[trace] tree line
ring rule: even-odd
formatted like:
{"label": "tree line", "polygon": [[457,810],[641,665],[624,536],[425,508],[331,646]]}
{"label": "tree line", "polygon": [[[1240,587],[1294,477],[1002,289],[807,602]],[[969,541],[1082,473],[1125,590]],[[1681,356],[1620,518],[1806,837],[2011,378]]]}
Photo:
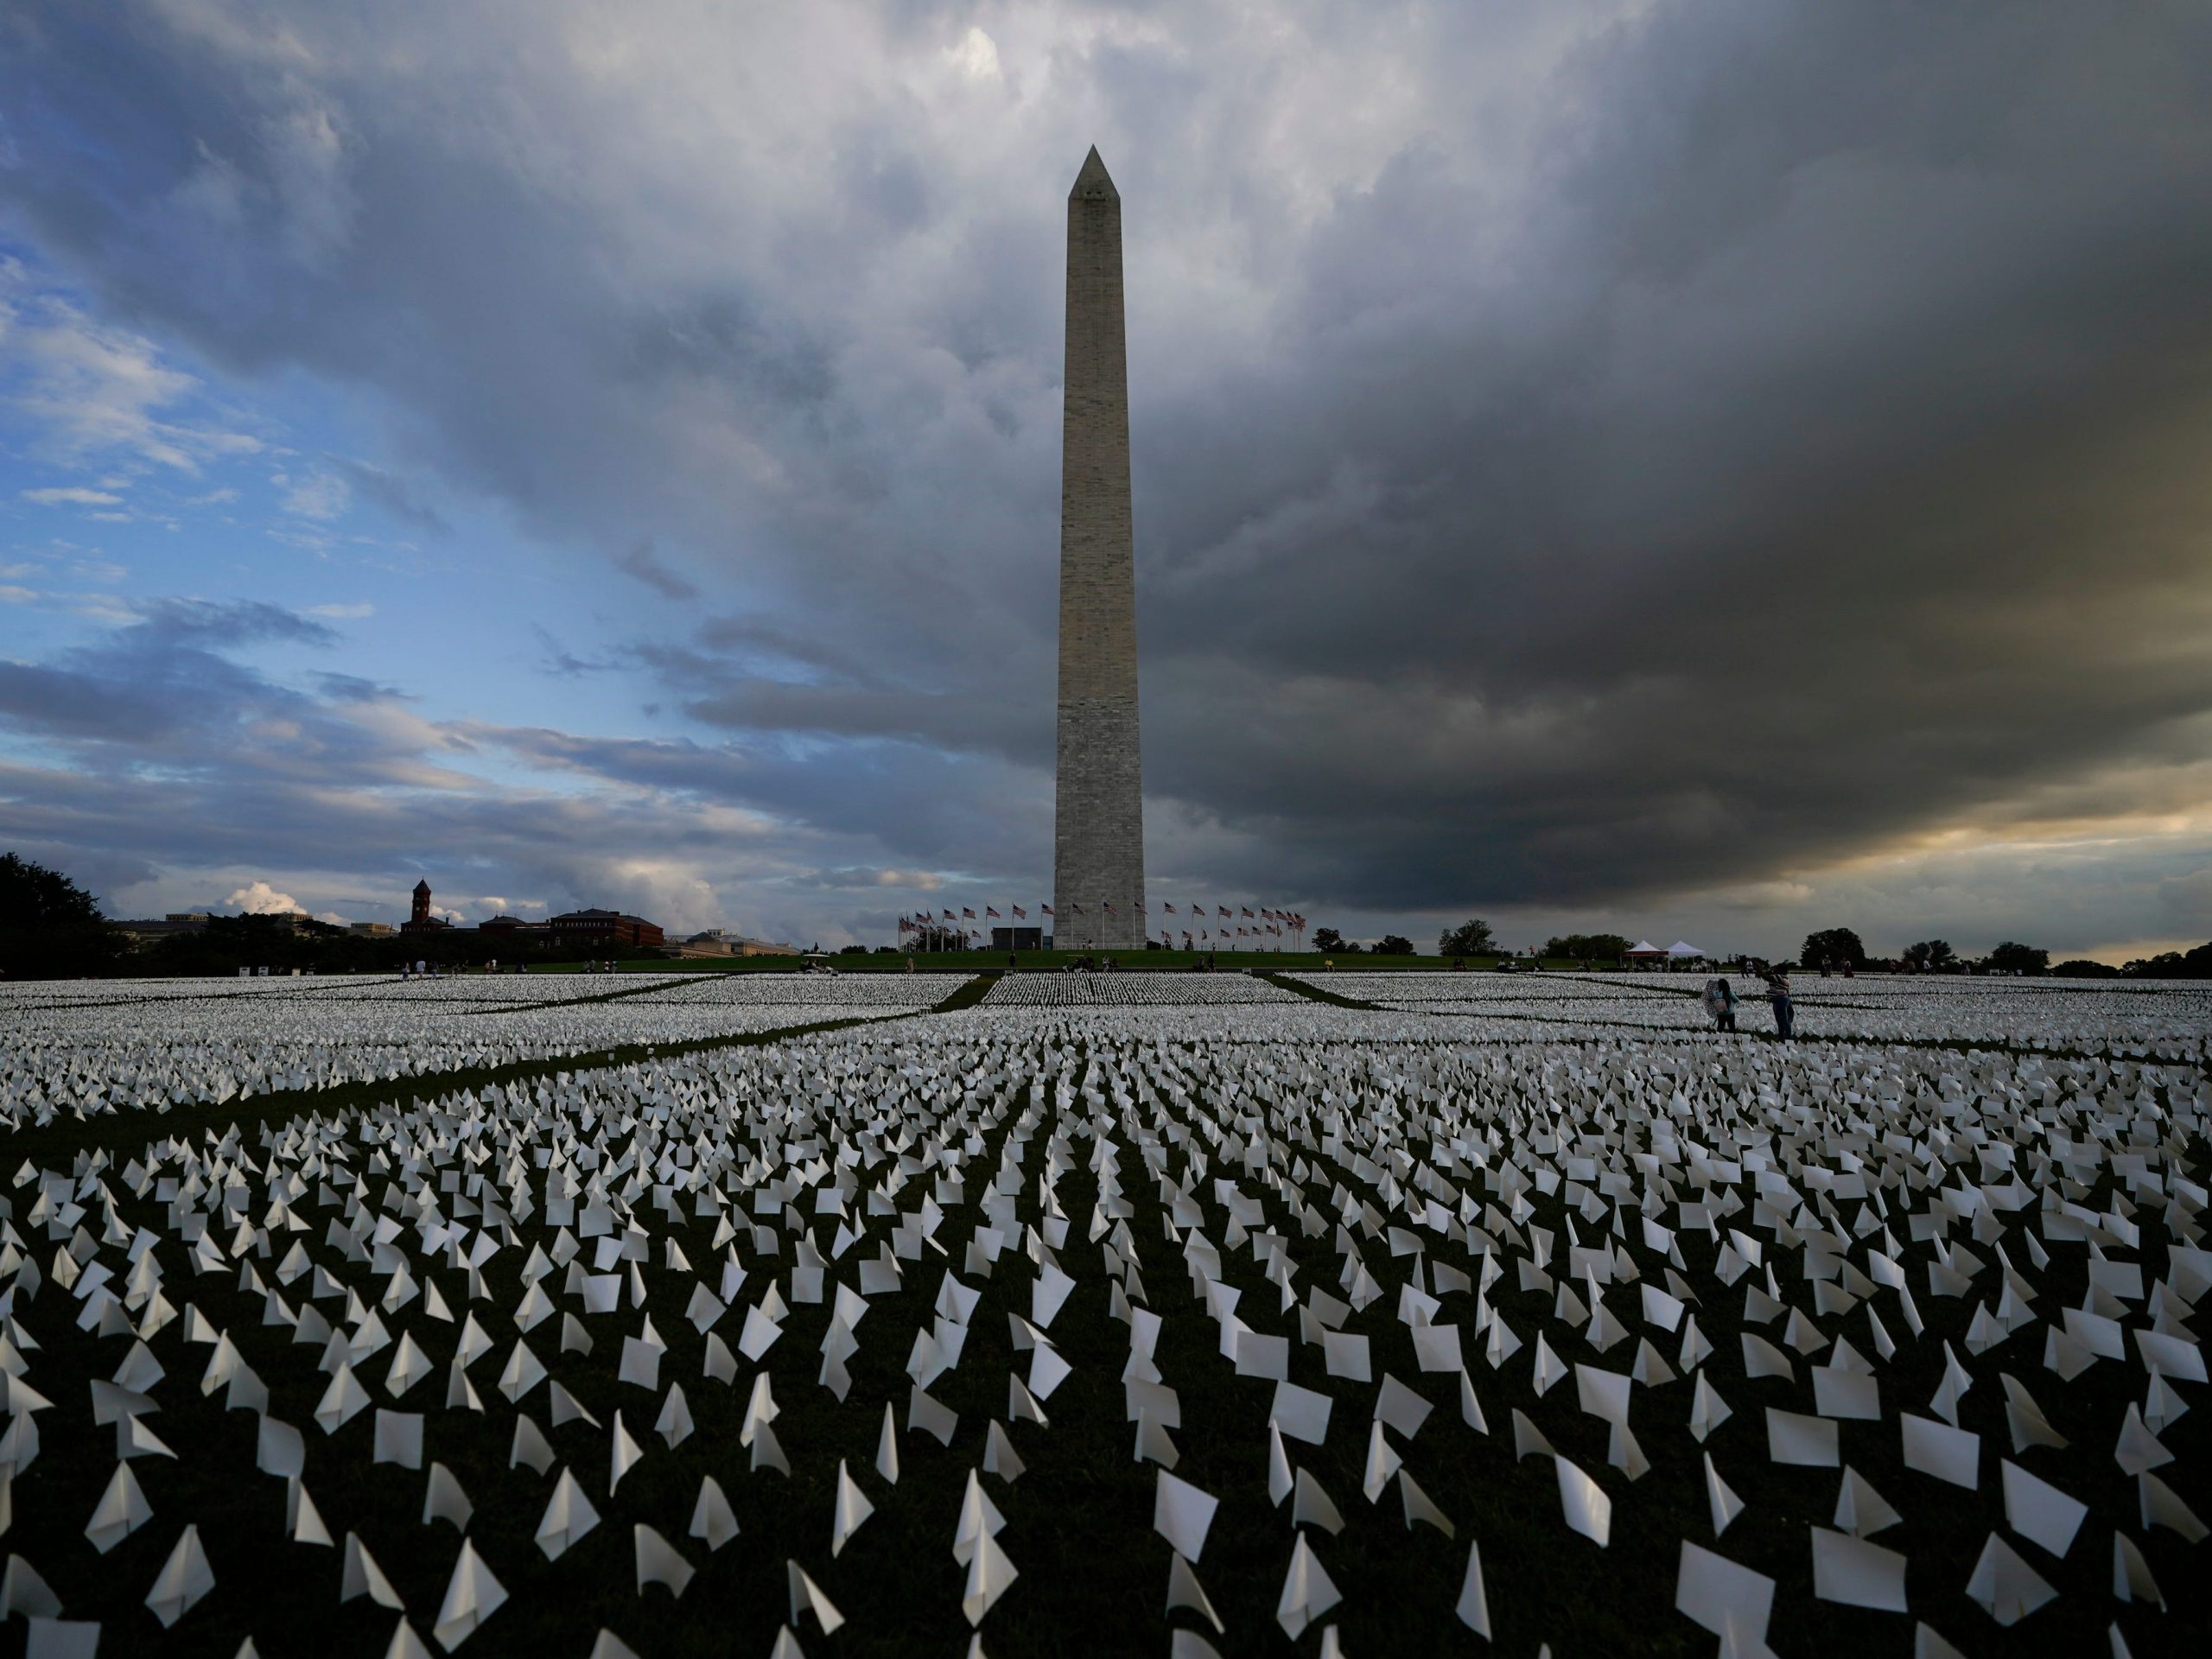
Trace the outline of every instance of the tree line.
{"label": "tree line", "polygon": [[2053,964],[2049,950],[2012,940],[2000,942],[1980,958],[1962,958],[1948,940],[1936,938],[1912,943],[1893,961],[1870,957],[1859,935],[1849,928],[1831,928],[1808,934],[1801,949],[1800,969],[1825,964],[1834,969],[1897,968],[1910,972],[1971,973],[2094,978],[2212,979],[2212,942],[2184,952],[2165,952],[2152,957],[2133,959],[2120,966],[2085,958],[2069,958]]}
{"label": "tree line", "polygon": [[[204,930],[170,935],[142,950],[99,912],[97,899],[66,875],[9,853],[0,855],[0,978],[63,978],[127,975],[176,976],[233,975],[240,968],[387,972],[426,958],[442,966],[580,961],[604,952],[606,946],[457,929],[438,933],[366,937],[311,919],[256,915],[211,916]],[[1941,938],[1915,942],[1893,960],[1872,957],[1854,929],[1836,926],[1808,933],[1794,965],[1801,970],[1888,969],[1932,973],[1990,973],[2096,978],[2212,979],[2212,943],[2112,965],[2079,957],[2051,963],[2050,950],[2008,939],[1980,958],[1964,958]],[[1545,959],[1602,963],[1624,962],[1631,943],[1622,934],[1554,935],[1542,947]],[[1488,922],[1474,918],[1439,935],[1437,955],[1452,960],[1506,955]],[[1313,948],[1326,956],[1414,957],[1416,946],[1405,935],[1389,934],[1365,947],[1330,926],[1313,931]],[[626,946],[627,956],[670,954]]]}
{"label": "tree line", "polygon": [[1325,956],[1370,954],[1379,957],[1417,955],[1413,941],[1402,935],[1387,934],[1366,947],[1359,942],[1347,939],[1335,928],[1323,927],[1315,930],[1313,938],[1313,950]]}
{"label": "tree line", "polygon": [[[96,897],[66,875],[10,853],[0,855],[0,978],[49,979],[115,976],[232,976],[241,968],[288,974],[295,968],[320,973],[395,972],[418,960],[446,968],[583,961],[605,957],[610,948],[600,942],[556,941],[547,937],[484,934],[470,929],[368,937],[313,919],[260,915],[210,916],[203,930],[171,934],[140,949],[127,934],[101,915]],[[665,954],[646,947],[622,947],[622,955],[633,957]]]}

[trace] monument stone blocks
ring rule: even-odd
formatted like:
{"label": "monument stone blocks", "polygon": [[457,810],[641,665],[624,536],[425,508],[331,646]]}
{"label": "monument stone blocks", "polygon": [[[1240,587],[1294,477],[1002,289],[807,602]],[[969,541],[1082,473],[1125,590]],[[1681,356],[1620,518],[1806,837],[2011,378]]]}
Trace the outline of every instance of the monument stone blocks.
{"label": "monument stone blocks", "polygon": [[1069,198],[1056,789],[1054,904],[1056,943],[1074,949],[1141,949],[1145,938],[1142,820],[1120,198],[1095,147],[1084,163]]}

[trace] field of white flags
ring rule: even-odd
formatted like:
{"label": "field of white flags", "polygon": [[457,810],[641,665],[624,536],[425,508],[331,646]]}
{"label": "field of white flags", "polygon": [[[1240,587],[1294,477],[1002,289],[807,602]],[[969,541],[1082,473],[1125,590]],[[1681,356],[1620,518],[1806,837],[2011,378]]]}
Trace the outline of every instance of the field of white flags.
{"label": "field of white flags", "polygon": [[320,1089],[589,1053],[641,1043],[706,1039],[803,1023],[931,1007],[967,982],[961,976],[618,975],[351,979],[304,977],[1,985],[0,1128],[64,1111],[225,1102],[282,1090]]}
{"label": "field of white flags", "polygon": [[2211,1623],[2212,1416],[2196,1311],[2212,1290],[2205,1223],[2212,998],[2198,988],[2006,981],[1801,980],[1796,1042],[1747,1001],[1737,1035],[1713,1033],[1688,980],[1660,976],[1122,975],[154,982],[8,988],[0,1090],[0,1596],[9,1652],[295,1655],[1310,1654],[2202,1654]]}

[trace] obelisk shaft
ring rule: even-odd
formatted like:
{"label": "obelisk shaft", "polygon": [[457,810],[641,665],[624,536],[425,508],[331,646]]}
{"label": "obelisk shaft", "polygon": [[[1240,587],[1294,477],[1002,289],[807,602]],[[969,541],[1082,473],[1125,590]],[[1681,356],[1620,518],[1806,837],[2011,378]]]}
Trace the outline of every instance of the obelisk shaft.
{"label": "obelisk shaft", "polygon": [[1141,949],[1146,938],[1137,670],[1120,206],[1118,195],[1095,148],[1087,157],[1069,198],[1055,832],[1055,938],[1060,949]]}

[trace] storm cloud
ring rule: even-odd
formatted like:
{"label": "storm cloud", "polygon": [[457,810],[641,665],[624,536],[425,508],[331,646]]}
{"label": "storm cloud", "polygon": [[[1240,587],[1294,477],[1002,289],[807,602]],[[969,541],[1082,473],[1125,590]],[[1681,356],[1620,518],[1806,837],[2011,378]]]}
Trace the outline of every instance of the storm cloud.
{"label": "storm cloud", "polygon": [[[2212,695],[2210,520],[2212,13],[2182,6],[1771,4],[812,6],[391,5],[369,16],[298,3],[169,0],[131,10],[34,3],[0,20],[3,224],[112,317],[248,385],[296,375],[372,398],[382,453],[339,473],[454,549],[449,500],[496,503],[563,582],[611,572],[672,607],[652,634],[543,617],[570,666],[626,664],[683,728],[591,737],[508,721],[403,721],[393,697],[314,696],[237,662],[280,638],[241,609],[149,614],[111,643],[0,666],[0,715],[77,745],[64,766],[12,774],[0,829],[68,823],[120,861],[205,857],[102,816],[121,727],[143,719],[138,760],[180,742],[175,687],[263,721],[203,774],[314,792],[412,791],[480,846],[495,890],[594,880],[588,837],[618,827],[669,869],[813,894],[886,868],[1042,890],[1049,861],[1063,198],[1087,145],[1099,144],[1124,197],[1147,774],[1158,880],[1363,916],[1749,914],[1788,947],[1803,884],[1897,926],[1983,925],[1986,910],[1906,869],[1948,849],[2053,933],[2081,944],[2202,931],[2212,837],[2200,803]],[[2110,918],[2038,901],[2018,849],[2061,835],[2105,842]],[[328,838],[326,869],[384,872],[405,861],[368,808],[268,822]],[[589,784],[525,823],[472,754]],[[627,785],[752,826],[727,843],[618,804]],[[856,929],[896,910],[795,899],[791,925]]]}

